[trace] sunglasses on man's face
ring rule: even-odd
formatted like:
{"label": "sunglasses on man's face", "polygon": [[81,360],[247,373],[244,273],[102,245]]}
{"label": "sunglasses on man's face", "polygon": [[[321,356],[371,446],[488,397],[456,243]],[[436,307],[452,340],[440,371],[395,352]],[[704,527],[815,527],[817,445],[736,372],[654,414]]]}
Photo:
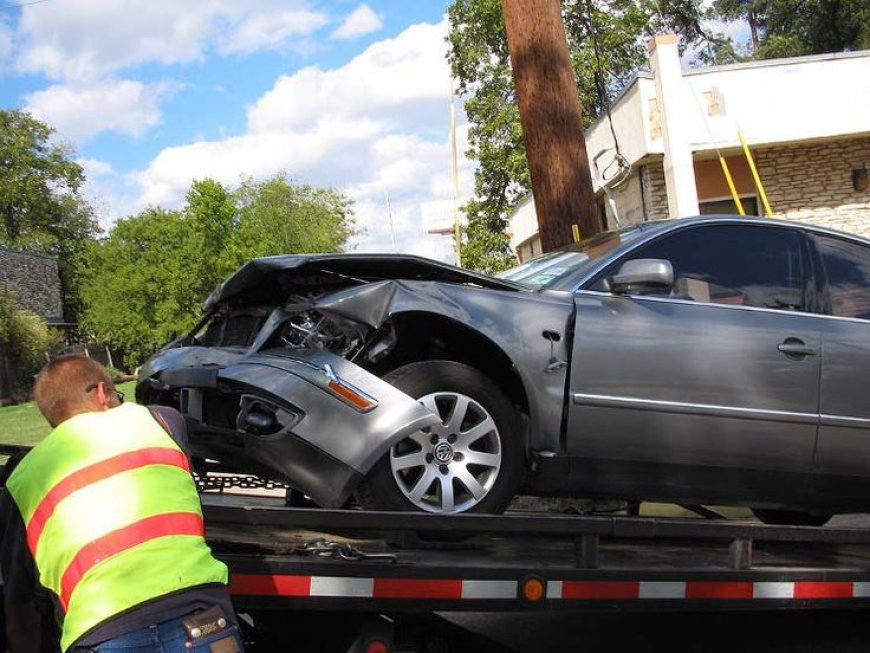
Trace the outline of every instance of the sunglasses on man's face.
{"label": "sunglasses on man's face", "polygon": [[[115,389],[114,391],[120,403],[124,403],[125,394],[122,392]],[[97,389],[100,384],[93,384],[86,387],[85,390],[88,393]]]}

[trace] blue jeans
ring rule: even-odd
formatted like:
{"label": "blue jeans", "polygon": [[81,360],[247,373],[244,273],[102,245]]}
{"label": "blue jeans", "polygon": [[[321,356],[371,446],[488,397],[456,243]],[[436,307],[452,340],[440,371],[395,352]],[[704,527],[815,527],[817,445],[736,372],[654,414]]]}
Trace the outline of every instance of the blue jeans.
{"label": "blue jeans", "polygon": [[234,640],[238,651],[243,651],[243,645],[237,626],[231,626],[211,635],[194,639],[190,638],[182,623],[183,617],[175,619],[124,634],[94,646],[83,648],[76,647],[73,651],[80,653],[88,652],[97,653],[209,653],[213,650],[233,650],[229,641],[223,642],[231,648],[211,647],[222,640]]}

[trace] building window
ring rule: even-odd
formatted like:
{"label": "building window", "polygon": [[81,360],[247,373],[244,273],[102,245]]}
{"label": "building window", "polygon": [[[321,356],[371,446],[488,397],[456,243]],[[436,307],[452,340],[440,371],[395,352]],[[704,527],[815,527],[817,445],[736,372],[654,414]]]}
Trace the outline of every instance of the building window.
{"label": "building window", "polygon": [[[729,197],[699,201],[699,210],[701,215],[710,215],[721,214],[738,215],[737,206],[731,197]],[[759,212],[758,197],[754,195],[749,195],[740,197],[746,216],[757,216],[761,215]]]}

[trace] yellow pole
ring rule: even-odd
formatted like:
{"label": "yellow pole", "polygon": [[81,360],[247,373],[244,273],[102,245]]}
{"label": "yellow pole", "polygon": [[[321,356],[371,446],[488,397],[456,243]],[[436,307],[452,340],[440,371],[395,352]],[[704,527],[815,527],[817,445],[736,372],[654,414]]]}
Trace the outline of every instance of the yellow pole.
{"label": "yellow pole", "polygon": [[738,129],[738,135],[753,177],[756,187],[758,190],[767,216],[769,217],[773,214],[762,183],[746,140],[742,130]]}
{"label": "yellow pole", "polygon": [[740,216],[745,216],[745,211],[741,200],[738,194],[727,163],[724,157],[719,153],[719,159],[727,184]]}
{"label": "yellow pole", "polygon": [[573,242],[578,243],[581,241],[581,237],[579,227],[576,223],[571,225],[572,229]]}

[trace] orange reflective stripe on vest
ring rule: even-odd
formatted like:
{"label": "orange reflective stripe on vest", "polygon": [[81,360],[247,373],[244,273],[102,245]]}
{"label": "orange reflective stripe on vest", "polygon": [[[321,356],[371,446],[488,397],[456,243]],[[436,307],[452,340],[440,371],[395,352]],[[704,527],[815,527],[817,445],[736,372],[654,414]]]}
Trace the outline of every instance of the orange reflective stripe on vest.
{"label": "orange reflective stripe on vest", "polygon": [[149,448],[117,455],[107,460],[96,463],[69,475],[51,489],[37,507],[31,519],[26,526],[28,544],[31,551],[35,556],[39,539],[47,522],[60,502],[75,491],[113,475],[147,465],[153,464],[172,465],[189,472],[190,470],[187,457],[182,451],[165,448]]}
{"label": "orange reflective stripe on vest", "polygon": [[65,611],[67,609],[71,595],[82,578],[90,569],[103,560],[150,540],[170,535],[183,535],[204,536],[204,527],[202,517],[191,513],[170,513],[147,518],[104,536],[84,546],[65,570],[62,577],[60,599]]}

